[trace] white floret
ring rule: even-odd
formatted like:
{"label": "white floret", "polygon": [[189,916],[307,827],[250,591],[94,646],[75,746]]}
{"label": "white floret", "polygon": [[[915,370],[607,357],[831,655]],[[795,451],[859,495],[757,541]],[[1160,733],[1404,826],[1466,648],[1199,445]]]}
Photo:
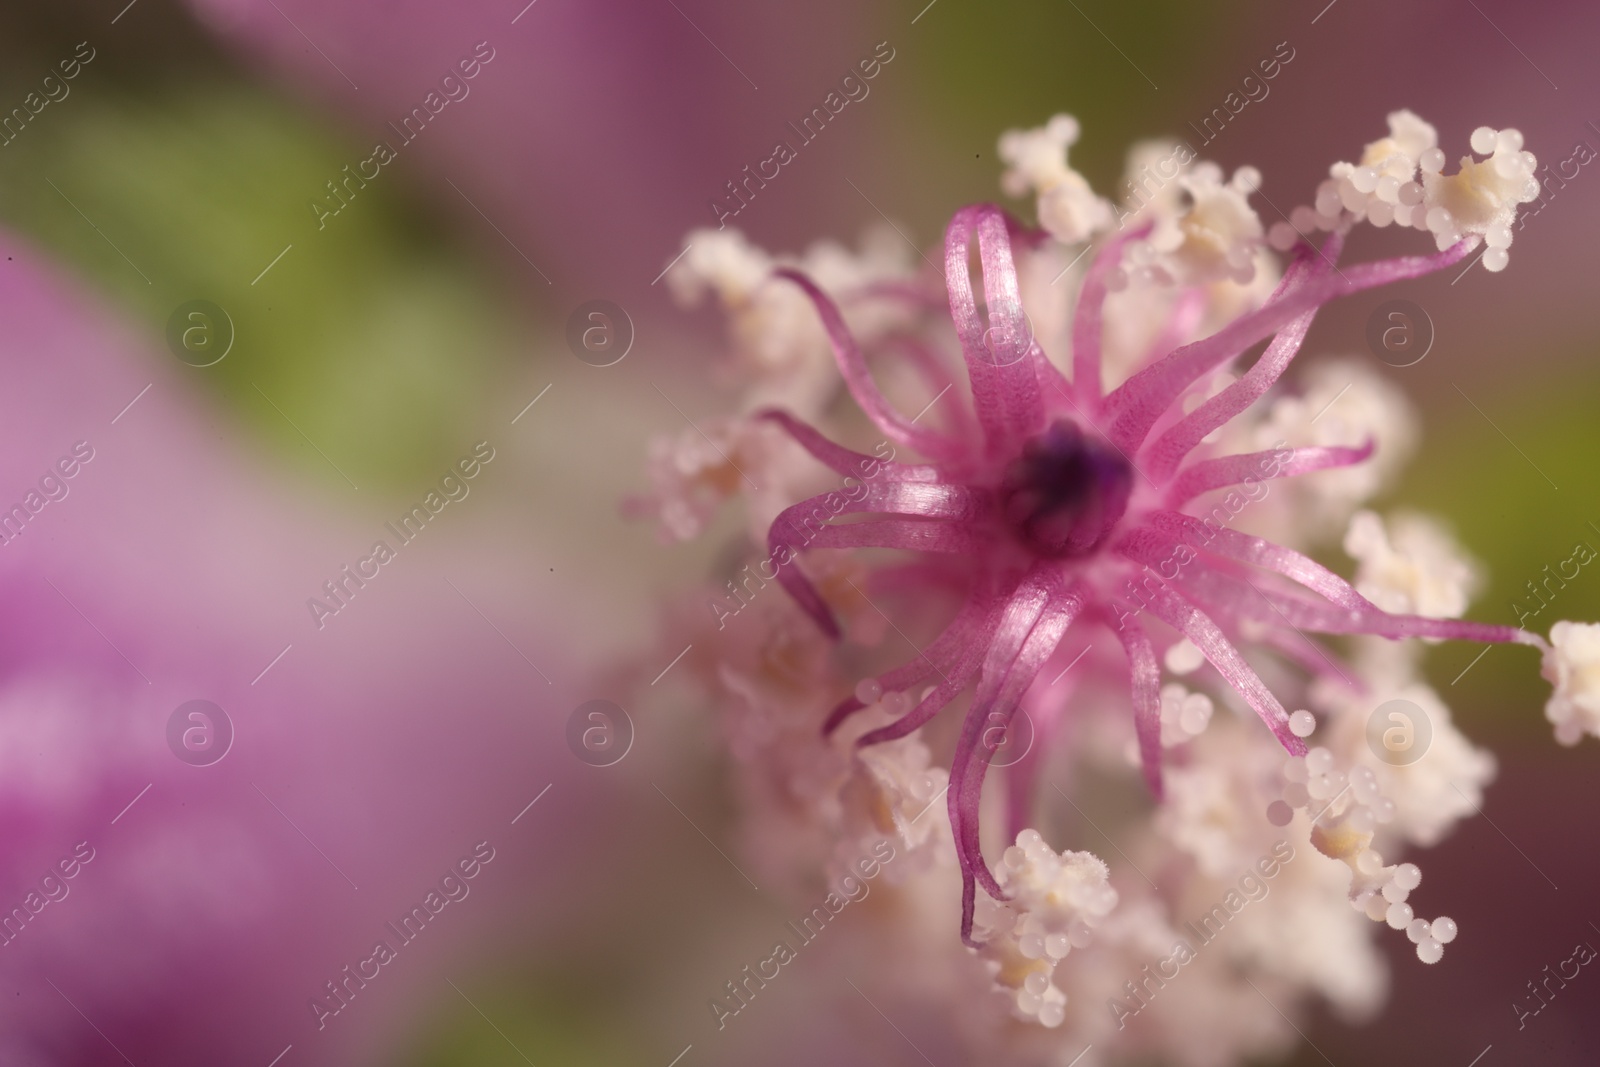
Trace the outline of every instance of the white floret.
{"label": "white floret", "polygon": [[803,417],[815,414],[838,389],[838,376],[832,349],[812,301],[797,285],[771,277],[781,267],[796,267],[837,300],[846,322],[858,342],[868,343],[909,322],[913,311],[905,300],[864,300],[851,298],[878,282],[909,282],[915,277],[914,252],[890,226],[867,229],[858,253],[830,240],[815,243],[802,257],[770,255],[735,229],[702,229],[689,234],[687,252],[667,271],[666,282],[680,305],[694,306],[713,294],[726,310],[733,349],[750,387],[749,406],[778,402]]}
{"label": "white floret", "polygon": [[1395,223],[1417,226],[1424,212],[1420,205],[1426,196],[1417,179],[1423,157],[1437,150],[1437,133],[1433,127],[1407,109],[1388,115],[1389,136],[1367,144],[1359,163],[1336,163],[1330,169],[1330,180],[1318,188],[1317,205],[1318,214],[1332,213],[1324,210],[1334,204],[1379,227]]}
{"label": "white floret", "polygon": [[1123,225],[1144,213],[1159,215],[1177,215],[1183,207],[1183,187],[1178,180],[1193,160],[1192,150],[1182,142],[1156,139],[1137,142],[1129,150],[1123,180]]}
{"label": "white floret", "polygon": [[1309,366],[1301,377],[1302,392],[1281,395],[1223,428],[1219,445],[1223,450],[1244,452],[1271,449],[1284,442],[1288,447],[1333,446],[1359,447],[1371,438],[1376,447],[1367,460],[1351,466],[1321,471],[1274,483],[1268,498],[1240,513],[1238,527],[1282,544],[1297,546],[1317,544],[1344,529],[1354,511],[1387,487],[1414,450],[1420,429],[1413,405],[1397,386],[1371,369],[1371,361],[1325,360]]}
{"label": "white floret", "polygon": [[1542,674],[1555,688],[1546,706],[1546,717],[1555,727],[1556,740],[1564,745],[1573,746],[1586,734],[1600,736],[1600,624],[1563,621],[1555,624],[1550,631],[1550,649],[1543,655]]}
{"label": "white floret", "polygon": [[1479,583],[1479,570],[1442,526],[1420,515],[1404,514],[1390,518],[1388,524],[1372,511],[1362,511],[1353,516],[1344,540],[1345,551],[1360,564],[1355,584],[1359,592],[1387,612],[1447,618],[1461,617]]}
{"label": "white floret", "polygon": [[980,954],[991,966],[996,988],[1012,996],[1015,1015],[1053,1029],[1065,1019],[1066,996],[1051,981],[1057,965],[1075,949],[1086,948],[1093,940],[1095,927],[1109,915],[1118,902],[1118,893],[1109,884],[1109,867],[1090,852],[1055,852],[1035,829],[1019,832],[1014,845],[1006,849],[995,876],[1010,898],[1002,902],[980,894],[974,914],[974,938],[983,944]]}
{"label": "white floret", "polygon": [[1517,206],[1535,200],[1541,188],[1534,174],[1537,163],[1535,155],[1522,149],[1523,137],[1516,129],[1495,130],[1480,126],[1472,135],[1473,152],[1489,157],[1478,161],[1469,156],[1462,157],[1457,174],[1445,175],[1431,163],[1443,163],[1437,156],[1423,163],[1427,228],[1434,232],[1440,250],[1467,236],[1484,236],[1488,247],[1483,256],[1484,268],[1493,272],[1505,269]]}
{"label": "white floret", "polygon": [[1244,285],[1253,280],[1256,272],[1256,252],[1263,245],[1264,229],[1258,215],[1248,202],[1248,196],[1259,188],[1261,174],[1252,167],[1240,167],[1226,183],[1220,166],[1202,161],[1176,180],[1189,200],[1188,207],[1176,213],[1158,213],[1156,225],[1148,241],[1148,252],[1136,245],[1128,253],[1135,266],[1148,266],[1155,280],[1190,285],[1229,280]]}
{"label": "white floret", "polygon": [[714,292],[727,308],[736,309],[743,306],[771,272],[775,264],[770,255],[750,242],[741,232],[735,229],[719,230],[703,229],[692,232],[688,238],[688,249],[667,272],[666,281],[675,298],[684,306],[693,306],[703,300],[707,292]]}
{"label": "white floret", "polygon": [[931,808],[943,807],[938,803],[948,784],[948,770],[933,765],[930,751],[917,732],[906,737],[859,749],[858,754],[876,788],[872,813],[876,831],[895,833],[901,846],[909,853],[929,847],[943,836],[948,838],[948,820],[942,811],[930,812]]}
{"label": "white floret", "polygon": [[1008,195],[1019,197],[1036,194],[1039,224],[1062,243],[1077,244],[1111,227],[1114,218],[1109,202],[1095,194],[1085,179],[1067,164],[1068,149],[1079,139],[1080,129],[1075,117],[1063,114],[1054,116],[1045,126],[1026,130],[1009,130],[999,139],[999,154],[1009,169],[1002,175],[1001,186]]}
{"label": "white floret", "polygon": [[[1350,665],[1358,672],[1370,695],[1357,694],[1339,681],[1320,687],[1322,697],[1336,711],[1328,744],[1364,771],[1357,772],[1370,786],[1352,781],[1350,799],[1373,810],[1386,832],[1418,846],[1431,847],[1444,838],[1460,820],[1477,814],[1483,803],[1483,791],[1496,774],[1494,754],[1473,744],[1454,724],[1450,708],[1431,687],[1418,679],[1415,661],[1403,647],[1375,640],[1362,646]],[[1400,765],[1382,759],[1369,747],[1369,719],[1376,708],[1390,700],[1405,700],[1426,721],[1427,749],[1416,761]]]}
{"label": "white floret", "polygon": [[764,439],[770,436],[770,428],[751,424],[748,420],[719,418],[704,421],[702,426],[655,436],[648,445],[647,469],[652,488],[650,495],[634,499],[629,510],[636,516],[656,518],[663,541],[687,541],[699,536],[723,504],[741,491],[741,471],[762,470],[763,456],[773,450]]}
{"label": "white floret", "polygon": [[1500,271],[1506,266],[1516,208],[1537,198],[1540,186],[1534,174],[1537,161],[1533,154],[1524,150],[1520,131],[1479,127],[1470,138],[1473,151],[1486,159],[1463,157],[1456,174],[1443,174],[1447,157],[1437,145],[1436,129],[1408,110],[1389,114],[1390,135],[1368,144],[1359,162],[1337,162],[1329,168],[1330,177],[1318,186],[1313,205],[1303,205],[1290,212],[1290,222],[1275,223],[1269,236],[1271,246],[1284,251],[1315,230],[1332,230],[1363,220],[1381,228],[1393,224],[1431,232],[1441,252],[1465,238],[1480,238],[1487,246],[1481,260],[1488,271]]}

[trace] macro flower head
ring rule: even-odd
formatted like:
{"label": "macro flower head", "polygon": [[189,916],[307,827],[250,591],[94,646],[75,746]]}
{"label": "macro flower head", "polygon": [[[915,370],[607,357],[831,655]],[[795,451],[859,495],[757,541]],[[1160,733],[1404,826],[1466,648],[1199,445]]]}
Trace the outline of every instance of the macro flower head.
{"label": "macro flower head", "polygon": [[[816,858],[826,866],[886,830],[960,891],[952,916],[1006,1018],[1092,1036],[1150,1006],[1204,1018],[1238,978],[1154,1000],[1154,986],[1120,981],[1179,939],[1185,966],[1197,947],[1176,933],[1180,915],[1245,872],[1258,882],[1290,868],[1297,843],[1316,853],[1282,877],[1279,910],[1261,906],[1255,943],[1233,948],[1235,969],[1288,991],[1318,991],[1351,1013],[1370,1011],[1382,990],[1381,965],[1351,922],[1366,918],[1406,932],[1422,962],[1435,963],[1458,931],[1451,918],[1422,919],[1408,902],[1422,871],[1387,855],[1433,842],[1476,807],[1494,760],[1455,731],[1447,706],[1419,679],[1416,645],[1444,640],[1535,645],[1558,692],[1547,711],[1564,743],[1596,730],[1592,629],[1559,623],[1551,645],[1524,629],[1461,620],[1478,573],[1444,529],[1409,514],[1386,520],[1359,507],[1380,487],[1388,448],[1404,453],[1414,435],[1404,403],[1358,372],[1324,402],[1285,379],[1320,308],[1335,299],[1440,271],[1483,251],[1486,268],[1504,269],[1516,207],[1539,193],[1519,132],[1480,128],[1449,175],[1433,127],[1403,110],[1354,163],[1335,163],[1310,204],[1267,226],[1250,203],[1263,181],[1253,166],[1226,175],[1182,146],[1136,148],[1125,203],[1102,200],[1065,160],[1080,131],[1069,116],[1000,139],[1007,193],[1037,196],[1038,229],[987,203],[958,210],[946,228],[941,274],[841,272],[851,283],[832,287],[794,263],[740,289],[736,337],[825,351],[865,424],[820,381],[798,390],[809,410],[777,409],[757,374],[746,414],[722,427],[715,458],[694,440],[702,480],[752,494],[753,563],[734,574],[703,624],[713,689],[726,698],[760,808],[836,841]],[[1153,816],[1124,827],[1134,859],[1051,848],[1047,829],[1062,798],[1081,813],[1095,799],[1055,781],[1138,772]],[[1388,760],[1368,742],[1368,712],[1388,698],[1403,700],[1430,723],[1432,757],[1413,764]],[[1345,244],[1361,222],[1430,232],[1432,252],[1351,263]],[[1223,1062],[1216,1050],[1258,1052],[1284,1037],[1257,1031],[1165,1050],[1185,1062]],[[1344,524],[1361,573],[1351,582],[1308,554]],[[657,477],[652,507],[667,521],[684,507],[682,482]],[[948,837],[913,830],[942,792]],[[806,296],[822,329],[796,326],[786,289]],[[878,600],[890,600],[932,636],[915,642]],[[684,263],[676,287],[691,297],[708,286]],[[993,863],[983,850],[984,829],[1013,843]],[[865,443],[849,448],[813,424],[827,421]],[[1324,949],[1271,951],[1270,943],[1302,937]],[[773,685],[771,652],[785,648],[782,686]],[[984,790],[992,768],[1004,767],[1004,788]],[[761,592],[776,581],[793,606]],[[1341,399],[1340,417],[1314,426]]]}

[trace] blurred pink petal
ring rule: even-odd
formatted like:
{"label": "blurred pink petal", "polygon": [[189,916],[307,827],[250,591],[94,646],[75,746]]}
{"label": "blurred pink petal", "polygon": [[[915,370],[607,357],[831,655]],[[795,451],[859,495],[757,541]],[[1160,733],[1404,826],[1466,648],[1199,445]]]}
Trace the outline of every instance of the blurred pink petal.
{"label": "blurred pink petal", "polygon": [[[643,290],[681,247],[684,231],[717,220],[708,205],[748,165],[769,158],[776,140],[796,138],[784,125],[824,99],[876,43],[860,9],[843,3],[761,8],[704,0],[577,4],[515,0],[347,5],[288,0],[193,0],[200,16],[316,102],[344,114],[357,134],[394,144],[406,169],[421,167],[438,187],[438,197],[493,244],[538,292],[547,281],[576,300],[624,281]],[[838,165],[871,134],[871,125],[851,113],[787,170],[810,170],[807,177],[779,177],[752,208],[764,231],[824,206],[856,201]],[[438,113],[408,145],[392,129],[451,75],[482,41],[493,57]],[[833,67],[818,64],[819,53],[834,55]]]}
{"label": "blurred pink petal", "polygon": [[[516,558],[483,545],[442,556],[446,537],[472,536],[470,513],[440,516],[458,529],[427,530],[319,632],[304,601],[385,532],[367,494],[279,485],[232,448],[220,415],[202,407],[189,369],[151,346],[53,277],[29,249],[3,238],[0,422],[0,496],[9,510],[81,441],[94,451],[10,541],[0,546],[0,599],[7,625],[0,649],[0,912],[13,922],[0,954],[0,1062],[21,1064],[110,1062],[267,1063],[292,1043],[292,1064],[367,1062],[432,1012],[460,1010],[445,979],[470,945],[500,944],[574,904],[558,873],[607,816],[596,773],[567,754],[562,731],[574,697],[568,647],[509,595],[527,586]],[[320,1031],[309,1000],[373,952],[373,945],[458,862],[486,840],[496,855],[452,902]],[[231,751],[212,766],[186,766],[167,748],[167,722],[177,705],[199,698],[221,705],[237,730]],[[27,907],[42,878],[77,849],[93,859],[43,888],[62,899]],[[478,477],[471,505],[492,513],[497,472],[491,464]]]}

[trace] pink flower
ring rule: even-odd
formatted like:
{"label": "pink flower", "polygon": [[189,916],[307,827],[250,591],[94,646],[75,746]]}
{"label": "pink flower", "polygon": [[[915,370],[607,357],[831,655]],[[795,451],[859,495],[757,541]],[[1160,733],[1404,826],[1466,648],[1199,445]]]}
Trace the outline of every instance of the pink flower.
{"label": "pink flower", "polygon": [[[912,734],[968,688],[976,689],[955,748],[947,800],[963,882],[961,936],[972,946],[977,885],[998,901],[1010,897],[979,851],[979,801],[996,731],[1004,731],[1071,629],[1109,629],[1124,649],[1144,778],[1157,798],[1162,794],[1161,686],[1156,645],[1144,623],[1145,612],[1190,642],[1294,756],[1306,754],[1305,734],[1243,653],[1265,649],[1290,658],[1315,677],[1338,677],[1339,669],[1305,633],[1348,634],[1544,644],[1519,629],[1383,611],[1345,580],[1302,553],[1229,528],[1227,521],[1275,479],[1362,463],[1373,444],[1225,453],[1205,443],[1276,383],[1294,358],[1319,307],[1336,298],[1430,273],[1463,261],[1486,236],[1502,268],[1508,220],[1538,189],[1527,185],[1532,163],[1514,132],[1474,134],[1473,149],[1495,155],[1497,184],[1476,178],[1486,165],[1464,160],[1461,175],[1446,178],[1429,126],[1410,155],[1376,141],[1361,164],[1336,166],[1334,184],[1356,182],[1341,202],[1338,187],[1295,216],[1330,233],[1319,247],[1292,229],[1291,261],[1271,295],[1196,341],[1156,344],[1116,389],[1102,387],[1103,320],[1108,293],[1129,286],[1124,256],[1155,286],[1179,278],[1203,298],[1204,270],[1242,282],[1253,278],[1264,231],[1243,201],[1260,177],[1244,169],[1228,187],[1204,170],[1188,181],[1196,206],[1160,245],[1145,242],[1153,224],[1130,209],[1122,232],[1100,239],[1079,291],[1071,327],[1070,380],[1048,359],[1024,309],[1014,246],[1032,250],[1047,240],[988,204],[960,210],[946,231],[944,268],[951,316],[966,368],[975,430],[935,429],[899,415],[879,388],[835,301],[798,270],[778,271],[813,300],[849,390],[862,410],[893,444],[928,457],[924,463],[883,460],[841,447],[781,411],[764,412],[830,469],[860,484],[793,504],[772,523],[767,540],[779,581],[826,633],[839,636],[831,609],[793,558],[810,549],[900,548],[943,557],[965,587],[965,601],[944,632],[914,658],[838,704],[823,728],[829,733],[872,701],[896,716],[856,742],[866,747]],[[1405,224],[1432,230],[1442,249],[1436,253],[1340,267],[1346,234],[1363,217],[1396,222],[1398,204]],[[1267,348],[1244,375],[1213,392],[1213,374],[1264,340]],[[977,237],[985,316],[969,279],[969,244]],[[1037,182],[1042,201],[1064,185],[1049,167],[1050,183]],[[1374,193],[1379,165],[1396,180]],[[1111,212],[1079,210],[1067,216],[1105,220]],[[1027,797],[1033,783],[1026,776],[1012,794]],[[1331,762],[1317,759],[1312,774],[1332,773]],[[1035,775],[1036,760],[1012,771]]]}

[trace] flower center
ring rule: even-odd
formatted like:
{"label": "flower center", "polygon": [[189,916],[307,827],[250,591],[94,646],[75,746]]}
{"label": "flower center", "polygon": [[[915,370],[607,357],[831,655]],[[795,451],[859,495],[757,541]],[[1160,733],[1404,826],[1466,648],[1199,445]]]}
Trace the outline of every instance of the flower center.
{"label": "flower center", "polygon": [[1127,461],[1106,443],[1087,437],[1076,424],[1061,419],[1025,445],[1020,456],[1007,468],[999,489],[1001,512],[1021,541],[1040,556],[1067,557],[1087,555],[1099,546],[1125,512],[1132,487],[1132,472]]}

